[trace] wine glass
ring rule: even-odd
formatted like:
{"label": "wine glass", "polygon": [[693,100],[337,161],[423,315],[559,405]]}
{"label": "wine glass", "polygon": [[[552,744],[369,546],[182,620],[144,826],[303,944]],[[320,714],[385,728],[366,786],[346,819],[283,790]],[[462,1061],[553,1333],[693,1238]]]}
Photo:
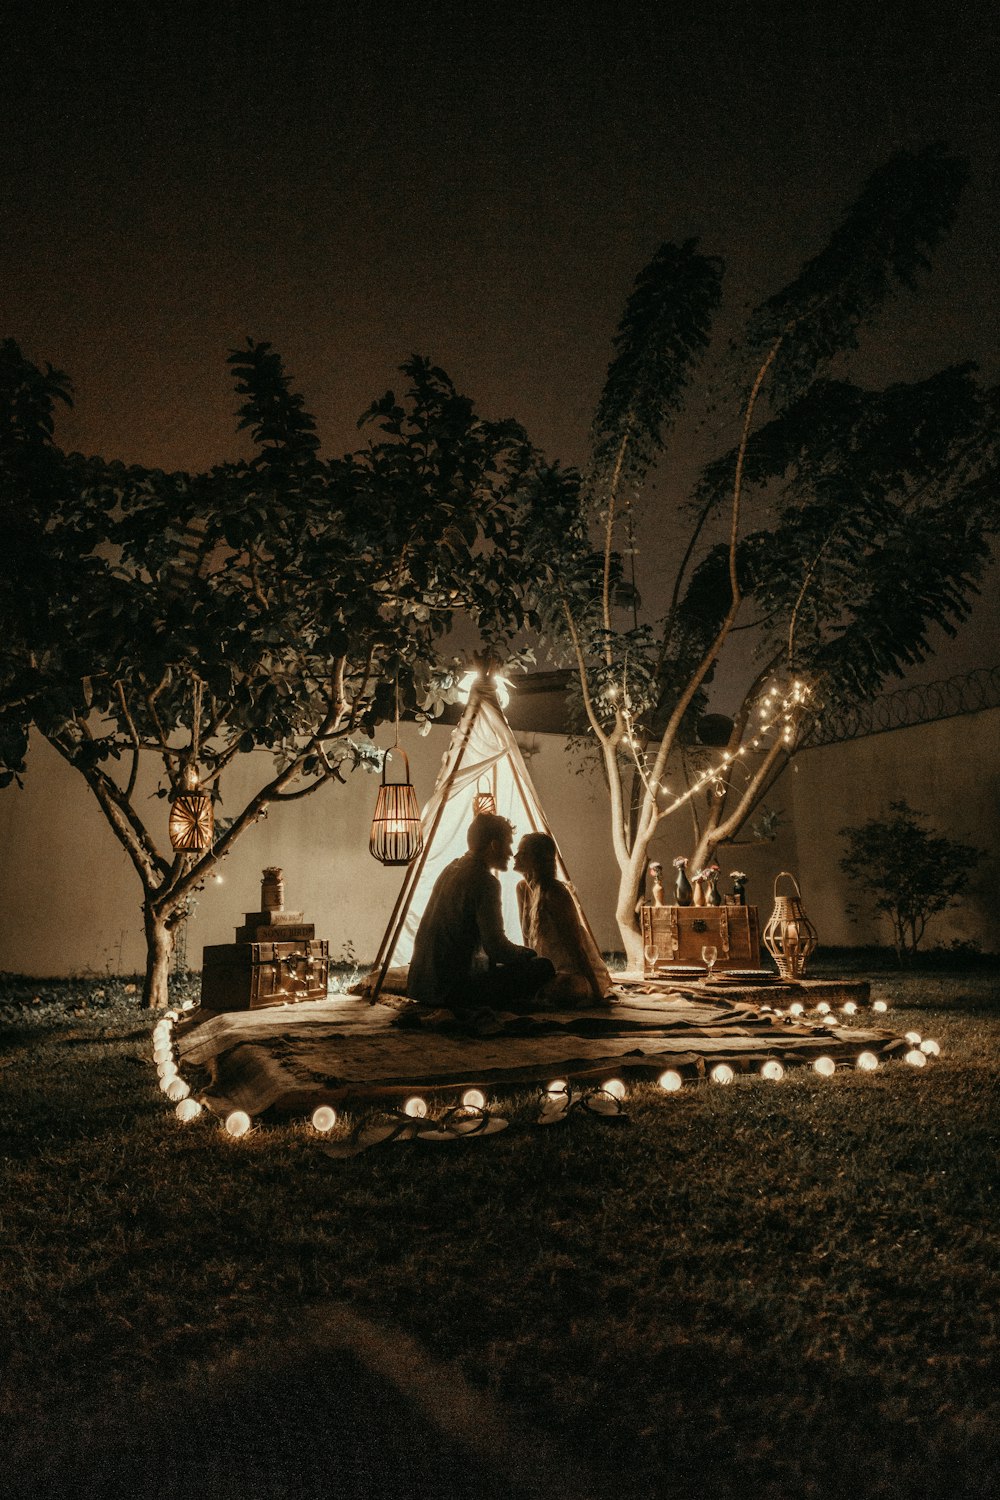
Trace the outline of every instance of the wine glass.
{"label": "wine glass", "polygon": [[649,942],[644,945],[643,951],[648,973],[655,974],[657,963],[659,959],[659,950],[658,945],[654,942]]}
{"label": "wine glass", "polygon": [[711,980],[713,968],[716,962],[718,955],[718,950],[715,945],[707,944],[702,946],[701,951],[701,957],[706,966],[707,971],[706,978]]}

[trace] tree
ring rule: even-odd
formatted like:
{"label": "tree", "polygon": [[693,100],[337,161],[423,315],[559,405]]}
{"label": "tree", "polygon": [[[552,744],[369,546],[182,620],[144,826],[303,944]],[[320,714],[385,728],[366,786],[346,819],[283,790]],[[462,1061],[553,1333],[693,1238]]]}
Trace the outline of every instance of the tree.
{"label": "tree", "polygon": [[[889,676],[926,657],[934,624],[951,633],[966,616],[998,525],[999,393],[981,389],[969,364],[873,390],[847,378],[846,360],[896,289],[911,289],[954,219],[965,174],[963,164],[936,146],[896,157],[874,174],[829,241],[788,286],[753,310],[702,405],[702,422],[689,444],[730,426],[732,440],[700,467],[691,492],[668,507],[653,498],[654,479],[677,485],[667,445],[706,348],[722,292],[723,266],[691,242],[663,246],[639,277],[626,304],[593,427],[591,463],[583,475],[552,468],[538,489],[532,523],[533,567],[549,569],[546,589],[538,595],[537,622],[575,667],[582,725],[597,747],[609,795],[610,836],[620,873],[616,915],[630,963],[642,958],[637,913],[650,841],[665,819],[685,808],[692,817],[694,866],[707,864],[722,844],[737,842],[779,774],[807,738],[823,705],[849,703],[877,691]],[[707,690],[741,630],[755,639],[754,668],[732,721],[708,713]],[[642,527],[663,558],[665,581],[656,580],[658,608],[642,616],[634,564]]]}
{"label": "tree", "polygon": [[913,957],[924,934],[929,918],[954,903],[967,887],[971,876],[984,852],[963,843],[932,834],[918,821],[926,816],[910,808],[904,800],[889,803],[889,816],[840,829],[848,848],[839,866],[870,899],[875,910],[888,916],[892,925],[894,946],[901,965]]}
{"label": "tree", "polygon": [[[264,810],[344,779],[347,768],[380,760],[369,736],[402,705],[417,713],[436,713],[456,680],[441,652],[441,640],[459,611],[470,615],[488,645],[505,640],[524,623],[519,581],[520,497],[533,457],[517,424],[484,422],[441,370],[416,357],[403,367],[408,384],[400,400],[389,392],[361,418],[373,433],[367,446],[342,460],[320,458],[315,425],[269,344],[251,342],[228,359],[242,400],[239,425],[253,436],[251,460],[222,463],[204,474],[168,473],[60,452],[54,441],[54,403],[71,399],[67,377],[49,367],[38,368],[9,340],[0,347],[0,507],[16,565],[0,580],[0,608],[6,651],[0,675],[0,786],[24,774],[30,729],[41,733],[89,787],[142,883],[148,957],[144,1004],[165,1004],[174,932],[213,867]],[[215,844],[202,854],[165,852],[165,804],[153,820],[135,794],[140,755],[152,751],[163,768],[159,796],[168,800],[195,783],[217,799],[228,766],[258,746],[273,751],[273,767],[250,799],[216,823]]]}

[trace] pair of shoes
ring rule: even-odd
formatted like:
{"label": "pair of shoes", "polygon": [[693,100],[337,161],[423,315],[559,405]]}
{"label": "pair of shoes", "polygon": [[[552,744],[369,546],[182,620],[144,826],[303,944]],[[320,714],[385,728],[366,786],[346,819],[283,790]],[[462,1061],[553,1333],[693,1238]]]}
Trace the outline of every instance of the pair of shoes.
{"label": "pair of shoes", "polygon": [[447,1110],[438,1120],[422,1121],[417,1133],[417,1139],[423,1141],[447,1142],[475,1136],[496,1134],[508,1127],[508,1120],[491,1114],[481,1107],[457,1105]]}
{"label": "pair of shoes", "polygon": [[596,1087],[574,1097],[571,1087],[565,1092],[543,1096],[541,1109],[534,1123],[540,1125],[549,1125],[562,1122],[575,1110],[582,1110],[589,1114],[611,1121],[627,1122],[629,1118],[621,1100],[602,1087]]}

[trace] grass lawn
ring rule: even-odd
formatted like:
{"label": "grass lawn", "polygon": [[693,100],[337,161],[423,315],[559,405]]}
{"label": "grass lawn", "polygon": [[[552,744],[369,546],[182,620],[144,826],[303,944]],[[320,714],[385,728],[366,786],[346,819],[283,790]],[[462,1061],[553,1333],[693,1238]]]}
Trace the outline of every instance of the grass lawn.
{"label": "grass lawn", "polygon": [[981,967],[966,974],[879,974],[872,993],[890,1001],[888,1024],[938,1038],[944,1053],[921,1071],[896,1063],[870,1076],[843,1071],[827,1082],[802,1069],[776,1085],[746,1079],[727,1089],[704,1084],[667,1097],[648,1084],[630,1091],[628,1126],[578,1116],[548,1131],[531,1127],[528,1094],[501,1101],[512,1127],[499,1137],[442,1148],[400,1143],[332,1163],[304,1123],[267,1124],[234,1141],[206,1118],[181,1127],[158,1091],[149,1053],[150,1024],[119,983],[6,981],[0,994],[0,1130],[5,1180],[2,1201],[2,1362],[6,1369],[0,1403],[24,1494],[46,1432],[101,1423],[119,1398],[163,1400],[198,1368],[261,1335],[287,1341],[305,1312],[332,1298],[411,1335],[577,1455],[621,1474],[618,1494],[679,1495],[694,1487],[719,1496],[987,1496],[998,1481],[1000,1286],[997,1222],[1000,1014],[997,974]]}

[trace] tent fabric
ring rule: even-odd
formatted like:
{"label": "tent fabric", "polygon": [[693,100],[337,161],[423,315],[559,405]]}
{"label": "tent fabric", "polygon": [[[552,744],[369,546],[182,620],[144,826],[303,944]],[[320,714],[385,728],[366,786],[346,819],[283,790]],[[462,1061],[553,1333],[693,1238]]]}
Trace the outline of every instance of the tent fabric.
{"label": "tent fabric", "polygon": [[[530,832],[551,833],[515,737],[494,696],[474,688],[466,712],[453,734],[430,799],[421,813],[426,843],[424,853],[407,872],[401,894],[403,906],[394,913],[380,951],[379,966],[401,968],[409,963],[417,928],[435,882],[447,864],[467,851],[466,833],[473,814],[473,802],[477,792],[489,790],[495,798],[496,811],[514,825],[516,839]],[[519,942],[520,922],[516,899],[517,873],[499,872],[505,930],[512,939]],[[574,891],[590,957],[603,968],[603,964]],[[572,885],[557,845],[557,872],[573,891]],[[393,941],[393,928],[402,918],[399,930]]]}

